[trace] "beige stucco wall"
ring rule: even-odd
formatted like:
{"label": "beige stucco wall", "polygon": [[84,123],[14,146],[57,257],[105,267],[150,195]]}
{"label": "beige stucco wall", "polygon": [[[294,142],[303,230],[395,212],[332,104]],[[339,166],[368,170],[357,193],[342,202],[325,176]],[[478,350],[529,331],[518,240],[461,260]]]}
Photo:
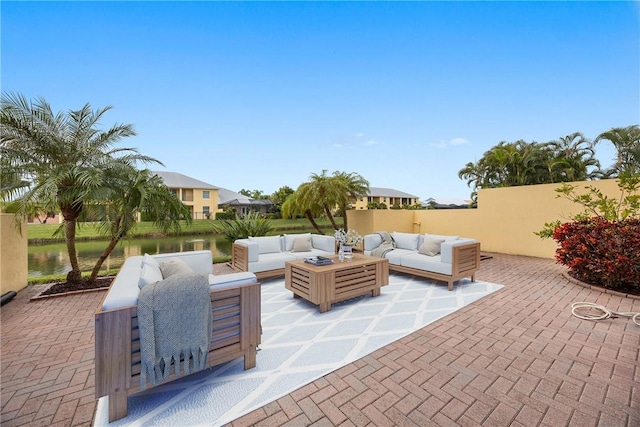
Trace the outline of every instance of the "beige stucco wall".
{"label": "beige stucco wall", "polygon": [[22,223],[22,234],[19,233],[15,226],[14,220],[15,216],[11,214],[0,213],[0,295],[10,291],[17,291],[27,286],[28,275],[27,246],[27,234],[26,223]]}
{"label": "beige stucco wall", "polygon": [[[478,195],[478,209],[399,211],[348,211],[349,228],[353,228],[362,234],[368,234],[377,230],[455,235],[476,238],[481,242],[483,251],[553,258],[557,245],[552,239],[542,240],[533,233],[542,230],[544,223],[558,220],[568,220],[572,215],[582,211],[580,206],[562,198],[557,198],[556,190],[561,184],[546,184],[542,185],[479,190]],[[585,193],[587,185],[595,187],[610,197],[618,197],[620,193],[615,180],[601,180],[571,183],[579,187],[580,193]]]}

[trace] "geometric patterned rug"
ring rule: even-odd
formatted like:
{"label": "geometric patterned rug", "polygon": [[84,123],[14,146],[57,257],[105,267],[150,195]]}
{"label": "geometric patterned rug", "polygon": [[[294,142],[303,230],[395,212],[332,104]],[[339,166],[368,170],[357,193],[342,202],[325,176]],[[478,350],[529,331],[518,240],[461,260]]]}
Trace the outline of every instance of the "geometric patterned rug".
{"label": "geometric patterned rug", "polygon": [[242,358],[229,362],[129,397],[128,416],[108,424],[108,396],[98,401],[95,426],[158,426],[195,425],[220,426],[275,400],[319,378],[502,288],[502,285],[464,279],[457,283],[452,291],[448,291],[446,284],[412,276],[390,273],[389,285],[383,287],[379,297],[368,295],[333,304],[329,312],[319,313],[317,306],[300,298],[294,299],[291,292],[285,290],[283,278],[263,282],[261,286],[263,334],[255,368],[244,371]]}

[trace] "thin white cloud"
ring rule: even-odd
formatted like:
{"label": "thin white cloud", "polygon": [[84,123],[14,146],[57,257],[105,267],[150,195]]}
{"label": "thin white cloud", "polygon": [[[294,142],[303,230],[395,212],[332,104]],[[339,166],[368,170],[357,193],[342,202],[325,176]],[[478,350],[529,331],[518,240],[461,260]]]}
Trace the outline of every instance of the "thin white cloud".
{"label": "thin white cloud", "polygon": [[454,138],[448,142],[450,143],[448,144],[456,146],[457,145],[461,145],[469,143],[469,142],[467,139],[463,138]]}
{"label": "thin white cloud", "polygon": [[378,145],[377,141],[370,140],[366,142],[361,145],[368,146]]}
{"label": "thin white cloud", "polygon": [[360,138],[364,136],[364,135],[365,134],[360,132],[355,135],[357,138]]}
{"label": "thin white cloud", "polygon": [[335,148],[343,148],[344,146],[343,144],[339,143],[334,143],[331,145]]}

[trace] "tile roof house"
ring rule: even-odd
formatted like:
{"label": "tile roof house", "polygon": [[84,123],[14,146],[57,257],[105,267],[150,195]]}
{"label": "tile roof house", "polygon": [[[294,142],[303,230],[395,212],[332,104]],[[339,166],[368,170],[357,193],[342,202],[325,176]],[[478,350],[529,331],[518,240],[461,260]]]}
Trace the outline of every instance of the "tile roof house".
{"label": "tile roof house", "polygon": [[363,209],[368,209],[368,204],[373,202],[386,205],[387,208],[391,208],[395,205],[399,207],[419,204],[419,197],[414,195],[397,190],[388,188],[376,187],[369,187],[369,191],[366,197],[362,197],[352,202],[354,209],[362,210]]}
{"label": "tile roof house", "polygon": [[262,213],[267,213],[273,204],[271,200],[263,200],[253,199],[243,195],[224,188],[215,186],[179,173],[174,172],[152,171],[152,173],[158,175],[165,183],[191,211],[193,219],[205,219],[212,218],[211,214],[223,210],[227,207],[233,207],[238,214],[243,214],[253,211],[258,211]]}
{"label": "tile roof house", "polygon": [[439,209],[458,209],[469,208],[473,202],[472,200],[455,198],[434,198],[430,197],[425,201],[421,202],[422,206],[426,208]]}
{"label": "tile roof house", "polygon": [[228,207],[232,207],[239,214],[244,214],[252,211],[256,211],[262,213],[266,213],[270,210],[274,203],[270,200],[266,199],[254,199],[239,193],[234,192],[220,187],[219,192],[219,209],[223,210]]}
{"label": "tile roof house", "polygon": [[151,173],[159,176],[171,191],[189,208],[193,219],[206,219],[210,218],[212,213],[218,210],[220,188],[204,182],[176,172],[156,171],[151,171]]}

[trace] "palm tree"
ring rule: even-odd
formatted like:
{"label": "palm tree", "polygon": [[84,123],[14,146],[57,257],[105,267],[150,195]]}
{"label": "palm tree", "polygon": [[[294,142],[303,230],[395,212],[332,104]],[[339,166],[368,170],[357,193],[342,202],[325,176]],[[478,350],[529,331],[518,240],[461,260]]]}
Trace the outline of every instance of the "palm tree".
{"label": "palm tree", "polygon": [[556,160],[564,164],[560,176],[554,177],[553,182],[568,181],[582,181],[596,177],[600,167],[600,163],[595,157],[594,145],[581,132],[575,132],[550,142],[544,145],[553,151]]}
{"label": "palm tree", "polygon": [[360,197],[368,195],[369,189],[369,182],[357,173],[350,173],[335,171],[333,174],[333,180],[336,184],[338,197],[338,207],[343,218],[343,228],[348,231],[347,209],[351,202],[351,200],[355,200]]}
{"label": "palm tree", "polygon": [[118,167],[110,177],[109,187],[111,192],[108,200],[99,202],[93,205],[103,214],[101,220],[100,229],[104,235],[109,236],[109,243],[93,267],[89,281],[95,281],[103,263],[118,243],[127,236],[136,223],[138,213],[144,212],[147,218],[151,218],[155,225],[163,232],[181,229],[179,220],[184,219],[188,225],[192,219],[189,209],[169,189],[158,175],[151,175],[148,170],[139,170],[129,167]]}
{"label": "palm tree", "polygon": [[337,230],[339,228],[336,223],[331,210],[340,203],[346,190],[339,187],[342,182],[336,180],[331,177],[327,176],[327,170],[323,170],[321,174],[312,173],[310,182],[308,186],[304,187],[303,198],[310,203],[318,203],[322,208],[324,213],[332,224],[333,228]]}
{"label": "palm tree", "polygon": [[604,140],[608,140],[613,144],[617,151],[617,159],[615,164],[608,169],[608,175],[617,177],[620,173],[627,172],[631,174],[640,173],[640,128],[637,124],[621,128],[614,128],[602,133],[593,142],[598,143]]}
{"label": "palm tree", "polygon": [[42,97],[30,102],[22,95],[3,92],[1,100],[0,133],[0,156],[3,168],[7,167],[13,178],[8,186],[2,188],[2,199],[12,201],[10,208],[20,217],[25,217],[28,205],[34,202],[41,203],[49,209],[62,213],[66,244],[72,269],[67,276],[67,282],[78,283],[82,280],[76,252],[75,242],[77,222],[84,213],[84,204],[107,199],[110,195],[108,172],[121,167],[133,167],[137,162],[162,164],[157,160],[140,154],[133,148],[113,148],[114,144],[122,139],[136,134],[132,124],[116,124],[104,132],[96,127],[110,106],[93,111],[88,103],[78,110],[54,113],[49,104]]}
{"label": "palm tree", "polygon": [[288,196],[282,205],[282,218],[291,218],[300,215],[304,215],[320,235],[322,231],[319,226],[315,221],[315,218],[323,213],[323,208],[313,197],[309,197],[310,192],[308,188],[311,183],[304,183],[299,186],[297,190]]}

